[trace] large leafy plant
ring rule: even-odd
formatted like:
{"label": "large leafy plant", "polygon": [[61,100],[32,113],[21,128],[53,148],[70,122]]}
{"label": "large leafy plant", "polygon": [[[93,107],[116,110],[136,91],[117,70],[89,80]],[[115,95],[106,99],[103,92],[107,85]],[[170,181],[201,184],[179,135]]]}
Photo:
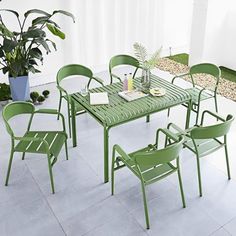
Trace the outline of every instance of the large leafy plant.
{"label": "large leafy plant", "polygon": [[135,42],[133,46],[134,48],[134,53],[136,57],[139,61],[140,64],[143,69],[150,70],[156,67],[159,57],[160,59],[160,55],[162,48],[162,47],[155,52],[148,58],[148,54],[146,49],[141,43]]}
{"label": "large leafy plant", "polygon": [[[0,9],[0,13],[4,11],[8,12],[15,15],[18,26],[18,30],[12,30],[4,23],[3,18],[1,13],[0,16],[0,68],[4,74],[9,73],[9,76],[16,77],[21,76],[28,75],[29,72],[35,73],[40,72],[37,68],[38,64],[43,62],[43,52],[50,53],[52,48],[56,49],[56,44],[52,40],[47,37],[47,33],[52,34],[62,39],[65,39],[65,34],[60,30],[60,26],[54,21],[52,19],[54,15],[58,14],[62,14],[70,17],[74,20],[74,16],[70,13],[66,11],[61,10],[57,10],[50,14],[42,10],[36,9],[31,9],[24,13],[24,17],[22,20],[17,12],[12,10],[6,9]],[[32,20],[30,25],[26,26],[31,14],[37,14],[37,17]]]}

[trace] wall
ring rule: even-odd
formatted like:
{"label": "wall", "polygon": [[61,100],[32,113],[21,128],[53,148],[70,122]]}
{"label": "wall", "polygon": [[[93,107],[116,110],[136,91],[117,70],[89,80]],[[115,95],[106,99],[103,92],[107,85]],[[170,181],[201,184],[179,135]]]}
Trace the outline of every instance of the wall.
{"label": "wall", "polygon": [[136,41],[143,43],[147,47],[149,52],[156,51],[162,44],[163,48],[163,55],[169,55],[169,47],[172,47],[172,54],[185,51],[188,52],[192,11],[192,0],[99,0],[72,0],[68,1],[58,0],[49,0],[46,5],[44,1],[26,0],[22,1],[10,0],[3,0],[0,4],[1,8],[8,8],[23,12],[28,9],[33,8],[38,8],[49,11],[56,9],[61,9],[68,10],[76,16],[76,23],[72,24],[70,19],[63,17],[58,18],[62,24],[62,29],[66,34],[67,38],[63,41],[57,40],[57,45],[58,51],[46,56],[41,74],[31,75],[31,85],[40,84],[55,81],[55,76],[57,71],[63,64],[72,63],[78,63],[86,65],[97,71],[107,68],[109,60],[113,55],[121,53],[133,53],[132,45]]}
{"label": "wall", "polygon": [[210,61],[219,65],[222,65],[236,70],[236,55],[235,51],[236,33],[236,4],[235,0],[227,0],[227,2],[222,0],[209,0],[208,8],[208,12],[206,26],[206,33],[204,45],[203,56],[203,61]]}

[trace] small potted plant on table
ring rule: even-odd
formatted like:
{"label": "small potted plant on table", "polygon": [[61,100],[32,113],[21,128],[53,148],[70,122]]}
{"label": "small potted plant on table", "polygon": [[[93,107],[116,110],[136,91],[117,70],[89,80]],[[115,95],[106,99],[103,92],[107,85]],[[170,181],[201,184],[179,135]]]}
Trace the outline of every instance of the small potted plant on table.
{"label": "small potted plant on table", "polygon": [[[11,92],[12,100],[27,100],[30,98],[29,83],[28,77],[29,73],[35,73],[40,72],[37,68],[39,62],[43,63],[43,50],[47,54],[51,52],[51,45],[56,51],[56,44],[52,40],[48,38],[46,32],[48,32],[62,39],[65,39],[65,34],[61,31],[59,26],[56,22],[52,20],[52,17],[57,14],[62,14],[70,17],[74,20],[74,16],[69,12],[61,10],[57,10],[50,14],[44,11],[37,9],[33,9],[25,12],[23,20],[20,19],[18,12],[7,9],[0,9],[1,12],[5,11],[15,15],[19,26],[17,31],[13,31],[8,28],[4,22],[1,13],[0,16],[0,70],[2,70],[4,74],[8,73]],[[30,26],[26,28],[26,21],[31,14],[37,14],[38,16],[33,19]]]}

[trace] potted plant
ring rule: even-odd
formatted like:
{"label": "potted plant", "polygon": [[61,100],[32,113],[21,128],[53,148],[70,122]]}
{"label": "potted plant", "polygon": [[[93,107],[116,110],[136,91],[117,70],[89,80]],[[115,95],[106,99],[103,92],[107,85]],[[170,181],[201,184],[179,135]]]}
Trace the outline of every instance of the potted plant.
{"label": "potted plant", "polygon": [[10,88],[9,85],[8,85],[5,83],[0,83],[0,104],[2,105],[6,105],[11,98]]}
{"label": "potted plant", "polygon": [[[10,30],[4,22],[1,13],[0,16],[0,70],[2,70],[4,74],[8,73],[12,99],[15,100],[28,100],[30,96],[29,87],[29,82],[28,77],[29,73],[36,73],[40,72],[37,68],[38,64],[43,62],[43,52],[50,53],[52,46],[56,51],[56,45],[52,40],[47,37],[47,33],[50,33],[62,39],[65,39],[65,34],[61,31],[59,26],[56,22],[52,20],[53,16],[57,14],[62,14],[70,17],[74,20],[74,16],[69,12],[61,10],[57,10],[50,14],[42,10],[36,9],[31,9],[24,13],[23,19],[20,18],[18,12],[7,9],[0,9],[1,12],[6,11],[15,15],[19,26],[17,30]],[[26,24],[31,14],[37,14],[37,17],[34,18],[29,26]]]}
{"label": "potted plant", "polygon": [[160,57],[160,53],[162,49],[162,47],[152,54],[149,59],[147,58],[148,54],[146,48],[141,44],[136,42],[133,46],[134,48],[136,58],[139,60],[140,66],[141,66],[143,70],[142,69],[141,85],[142,89],[144,92],[148,92],[150,88],[151,83],[150,76],[150,70],[155,68]]}

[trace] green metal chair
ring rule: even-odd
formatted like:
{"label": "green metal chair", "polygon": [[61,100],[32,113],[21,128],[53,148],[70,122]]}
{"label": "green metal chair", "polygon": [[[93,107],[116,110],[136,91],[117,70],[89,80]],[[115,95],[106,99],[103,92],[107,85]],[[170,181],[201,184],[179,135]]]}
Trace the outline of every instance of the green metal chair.
{"label": "green metal chair", "polygon": [[[111,194],[114,195],[114,172],[126,166],[140,179],[141,183],[146,222],[147,229],[150,229],[148,210],[147,203],[146,199],[145,186],[151,184],[168,176],[173,173],[177,172],[183,206],[185,209],[185,199],[182,184],[179,161],[179,154],[182,148],[182,144],[184,139],[173,134],[169,130],[165,129],[158,129],[156,135],[156,140],[155,144],[151,144],[144,148],[129,154],[127,154],[119,145],[114,145],[113,150],[112,162],[111,177]],[[160,134],[164,134],[169,143],[166,140],[166,144],[164,148],[158,148],[160,145]],[[176,165],[170,162],[176,159]],[[119,157],[116,157],[116,153],[118,153]]]}
{"label": "green metal chair", "polygon": [[[193,87],[191,88],[185,89],[191,94],[192,98],[192,109],[196,114],[196,123],[197,125],[199,116],[200,108],[200,102],[204,100],[213,99],[214,99],[216,112],[218,112],[217,97],[217,90],[219,82],[220,76],[221,78],[221,73],[220,69],[216,65],[208,63],[203,63],[201,64],[197,64],[191,67],[189,73],[179,75],[175,76],[172,80],[172,83],[174,83],[175,79],[178,78],[189,75],[191,79]],[[195,83],[194,76],[198,74],[207,74],[213,76],[215,79],[215,84],[210,88],[197,88]],[[210,89],[211,89],[213,93],[211,93],[205,90]],[[170,109],[168,109],[168,117],[170,113]]]}
{"label": "green metal chair", "polygon": [[112,69],[117,66],[125,65],[129,65],[135,67],[135,70],[133,74],[133,78],[134,78],[138,69],[139,67],[140,69],[139,61],[135,58],[129,55],[116,55],[111,58],[109,64],[110,81],[111,85],[113,82],[113,78],[114,78],[121,82],[121,78],[113,73],[112,74]]}
{"label": "green metal chair", "polygon": [[[5,183],[6,187],[8,184],[11,168],[14,153],[19,152],[23,153],[22,158],[23,161],[26,153],[39,153],[47,155],[48,162],[48,166],[50,178],[51,183],[52,193],[55,193],[54,187],[54,183],[52,171],[52,167],[56,162],[61,149],[64,144],[65,145],[66,157],[68,161],[67,139],[67,135],[65,129],[65,124],[63,115],[56,110],[52,109],[40,109],[36,111],[32,103],[24,102],[13,102],[4,107],[2,114],[6,127],[7,131],[11,137],[11,150],[6,179]],[[30,129],[34,115],[39,113],[44,114],[52,114],[60,116],[62,120],[63,130],[61,131],[31,131]],[[30,117],[26,133],[21,137],[16,137],[9,123],[10,119],[16,116],[22,114],[30,114]]]}
{"label": "green metal chair", "polygon": [[[225,151],[226,163],[227,167],[228,179],[230,179],[230,169],[228,156],[227,145],[227,134],[234,119],[233,115],[228,115],[225,119],[218,115],[212,112],[206,110],[202,112],[201,122],[199,126],[195,126],[186,130],[183,130],[171,122],[168,126],[168,129],[173,129],[177,135],[185,136],[183,145],[191,151],[196,154],[199,189],[199,193],[201,197],[202,195],[201,175],[200,168],[200,160],[201,158],[218,150],[219,149],[224,147]],[[207,126],[203,126],[204,120],[206,114],[217,119],[219,122],[213,125]],[[222,136],[223,140],[220,139]]]}
{"label": "green metal chair", "polygon": [[[71,94],[69,94],[63,87],[62,88],[61,81],[69,77],[70,76],[76,76],[74,75],[87,77],[88,79],[87,87],[89,88],[91,81],[93,80],[97,82],[101,85],[103,86],[103,82],[100,78],[93,76],[93,72],[88,68],[82,65],[76,64],[71,64],[63,66],[59,71],[58,71],[56,79],[58,89],[60,94],[58,111],[60,112],[61,109],[62,99],[65,99],[67,103],[68,116],[69,132],[70,138],[71,136]],[[85,112],[82,106],[79,106],[75,107],[76,116]],[[80,79],[82,78],[76,77],[72,78],[75,79]],[[58,118],[59,120],[59,115]]]}

